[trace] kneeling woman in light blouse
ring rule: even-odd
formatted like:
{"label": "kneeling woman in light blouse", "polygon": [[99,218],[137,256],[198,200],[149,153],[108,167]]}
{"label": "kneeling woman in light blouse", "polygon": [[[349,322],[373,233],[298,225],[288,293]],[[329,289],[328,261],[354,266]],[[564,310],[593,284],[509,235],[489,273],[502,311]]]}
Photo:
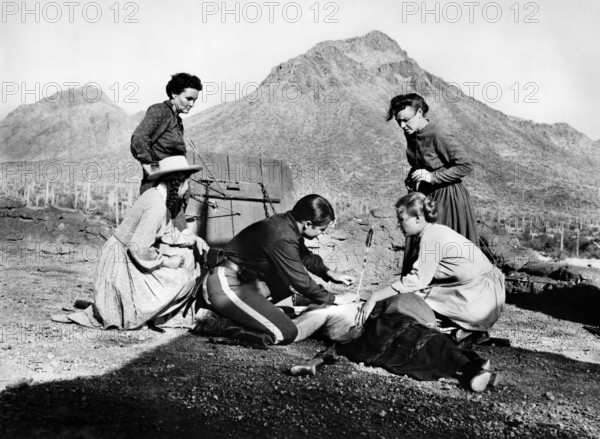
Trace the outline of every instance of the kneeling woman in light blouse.
{"label": "kneeling woman in light blouse", "polygon": [[362,325],[378,301],[399,293],[415,293],[423,298],[436,314],[448,320],[455,326],[466,331],[488,331],[498,319],[505,301],[504,276],[487,258],[474,243],[446,226],[435,223],[437,212],[435,201],[421,193],[415,192],[400,198],[396,204],[399,226],[406,237],[414,237],[418,239],[418,257],[409,273],[390,286],[374,293],[364,304],[357,317],[357,322]]}

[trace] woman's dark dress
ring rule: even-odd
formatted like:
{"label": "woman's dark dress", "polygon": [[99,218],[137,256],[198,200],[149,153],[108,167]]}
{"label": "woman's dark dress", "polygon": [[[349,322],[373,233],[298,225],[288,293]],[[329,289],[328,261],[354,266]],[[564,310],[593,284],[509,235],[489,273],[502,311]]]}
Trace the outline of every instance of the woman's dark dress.
{"label": "woman's dark dress", "polygon": [[[436,123],[430,121],[421,131],[410,135],[406,135],[407,145],[407,159],[411,168],[405,181],[409,190],[422,192],[437,202],[438,210],[438,218],[436,222],[449,227],[467,238],[478,246],[479,242],[475,212],[469,194],[461,180],[471,172],[473,168],[463,149],[453,136],[442,131]],[[410,271],[417,253],[414,239],[407,238],[403,267],[403,276]],[[432,183],[421,182],[418,186],[410,178],[411,174],[418,169],[425,169],[432,173]]]}

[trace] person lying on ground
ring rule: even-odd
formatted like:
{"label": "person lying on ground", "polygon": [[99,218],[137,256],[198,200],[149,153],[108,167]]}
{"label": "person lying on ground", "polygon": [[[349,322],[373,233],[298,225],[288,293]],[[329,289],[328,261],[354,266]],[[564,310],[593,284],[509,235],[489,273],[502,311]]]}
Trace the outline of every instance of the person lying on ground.
{"label": "person lying on ground", "polygon": [[324,263],[321,257],[309,251],[304,243],[304,239],[313,239],[323,233],[335,220],[333,207],[323,196],[312,194],[299,199],[291,211],[275,215],[250,225],[235,236],[224,248],[225,258],[208,278],[206,286],[208,306],[215,314],[206,309],[200,309],[196,315],[198,323],[193,331],[199,334],[237,338],[266,345],[291,343],[297,338],[298,330],[293,321],[274,304],[297,293],[317,303],[330,304],[341,304],[356,300],[354,294],[333,294],[311,278],[308,271],[325,280],[350,286],[355,280],[352,276],[331,270]]}
{"label": "person lying on ground", "polygon": [[311,305],[293,320],[298,328],[297,342],[316,333],[336,343],[335,351],[358,363],[363,363],[370,366],[382,367],[391,372],[400,375],[406,375],[419,380],[435,380],[447,377],[456,377],[462,385],[475,392],[481,392],[489,385],[497,385],[499,376],[491,371],[491,362],[471,350],[462,350],[445,335],[436,330],[436,318],[434,313],[420,296],[413,293],[398,294],[376,302],[366,322],[362,321],[362,303],[353,303],[339,306],[321,305]]}
{"label": "person lying on ground", "polygon": [[145,324],[161,325],[179,313],[193,289],[200,273],[197,259],[209,249],[202,239],[188,231],[181,232],[173,226],[172,219],[177,215],[187,191],[190,175],[199,170],[201,166],[190,166],[184,156],[172,156],[159,161],[158,166],[147,178],[154,186],[142,194],[128,211],[113,235],[104,245],[96,268],[94,302],[85,309],[65,315],[53,316],[53,320],[65,323],[77,323],[82,325],[106,329],[138,329]]}
{"label": "person lying on ground", "polygon": [[358,317],[358,323],[363,324],[377,302],[386,298],[397,294],[414,293],[422,297],[441,320],[440,330],[445,326],[449,328],[452,336],[456,342],[487,332],[498,320],[505,302],[504,275],[493,265],[476,245],[447,226],[435,223],[437,212],[436,202],[422,193],[416,192],[400,198],[395,205],[397,211],[399,226],[405,236],[417,238],[418,248],[418,256],[410,272],[398,281],[372,295],[363,305]]}

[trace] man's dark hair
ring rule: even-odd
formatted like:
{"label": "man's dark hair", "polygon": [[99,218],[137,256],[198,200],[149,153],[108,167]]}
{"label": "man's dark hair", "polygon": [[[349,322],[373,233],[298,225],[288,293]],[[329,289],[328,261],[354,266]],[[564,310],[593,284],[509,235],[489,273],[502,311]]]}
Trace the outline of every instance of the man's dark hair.
{"label": "man's dark hair", "polygon": [[303,197],[296,203],[292,210],[292,214],[297,221],[310,221],[315,226],[322,226],[334,221],[335,217],[334,210],[328,200],[321,196],[316,194],[311,194]]}

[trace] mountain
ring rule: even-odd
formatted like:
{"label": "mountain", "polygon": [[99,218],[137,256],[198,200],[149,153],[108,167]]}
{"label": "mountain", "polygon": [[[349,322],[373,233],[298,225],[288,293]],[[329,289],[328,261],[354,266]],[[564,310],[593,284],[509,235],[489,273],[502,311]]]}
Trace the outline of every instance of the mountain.
{"label": "mountain", "polygon": [[430,107],[429,115],[458,138],[475,164],[475,170],[466,182],[478,207],[520,209],[524,206],[531,211],[582,209],[597,210],[600,206],[597,196],[596,170],[600,164],[599,145],[566,124],[540,124],[508,116],[466,95],[442,79],[424,70],[393,40],[381,32],[374,31],[362,37],[320,43],[306,53],[274,67],[257,91],[236,102],[223,103],[186,120],[186,132],[203,150],[259,155],[290,161],[302,181],[302,190],[391,202],[404,192],[403,180],[408,170],[404,137],[395,122],[384,122],[390,98],[398,94],[416,91],[424,96]]}
{"label": "mountain", "polygon": [[[235,101],[214,106],[185,120],[186,133],[202,151],[256,156],[289,161],[296,189],[301,193],[314,192],[377,204],[389,204],[405,191],[403,181],[408,170],[404,136],[395,122],[384,122],[389,102],[394,95],[415,91],[423,95],[430,106],[429,116],[457,137],[474,163],[475,171],[465,180],[477,207],[504,212],[523,213],[573,212],[574,208],[596,214],[599,209],[597,170],[600,166],[600,141],[593,141],[566,124],[541,124],[505,115],[470,97],[444,80],[424,70],[393,40],[381,32],[374,31],[360,37],[320,43],[305,53],[277,65],[254,92]],[[128,115],[106,98],[94,103],[62,99],[56,105],[45,102],[21,106],[0,123],[0,157],[1,161],[87,157],[101,153],[119,153],[128,158],[130,136],[141,116]]]}
{"label": "mountain", "polygon": [[129,140],[134,129],[141,119],[141,115],[131,115],[115,104],[102,93],[98,94],[93,90],[80,88],[60,92],[33,104],[21,105],[0,122],[0,162],[15,161],[85,159],[102,155],[120,153],[124,150],[128,151]]}

